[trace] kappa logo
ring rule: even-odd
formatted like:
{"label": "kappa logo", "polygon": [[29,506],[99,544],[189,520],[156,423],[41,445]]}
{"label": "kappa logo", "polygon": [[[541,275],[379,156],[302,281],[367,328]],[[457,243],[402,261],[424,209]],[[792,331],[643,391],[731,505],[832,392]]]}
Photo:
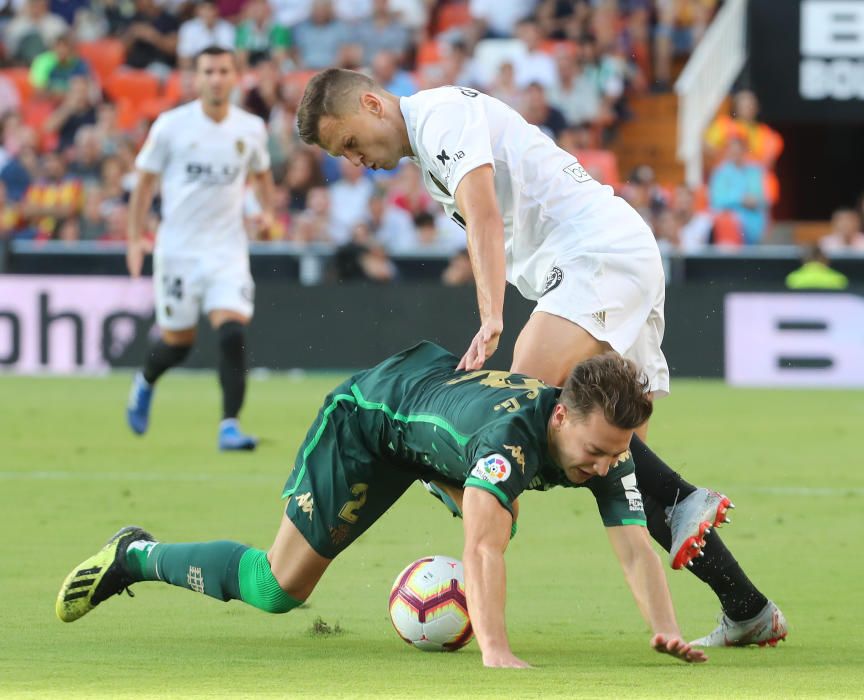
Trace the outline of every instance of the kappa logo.
{"label": "kappa logo", "polygon": [[553,266],[549,271],[546,276],[544,284],[544,288],[541,297],[558,287],[561,283],[563,279],[563,271],[558,266]]}
{"label": "kappa logo", "polygon": [[507,480],[512,472],[512,468],[509,462],[503,455],[497,454],[492,454],[485,458],[479,460],[471,473],[472,476],[492,484]]}
{"label": "kappa logo", "polygon": [[312,520],[314,507],[314,500],[310,492],[307,492],[296,497],[296,502],[301,511],[307,514],[310,521]]}

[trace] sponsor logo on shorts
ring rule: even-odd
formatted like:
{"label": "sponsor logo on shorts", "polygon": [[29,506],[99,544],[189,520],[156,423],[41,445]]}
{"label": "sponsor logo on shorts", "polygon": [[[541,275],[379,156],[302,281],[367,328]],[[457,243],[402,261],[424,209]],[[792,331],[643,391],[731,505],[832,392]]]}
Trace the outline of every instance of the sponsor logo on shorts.
{"label": "sponsor logo on shorts", "polygon": [[508,479],[512,470],[512,468],[509,462],[503,455],[497,454],[493,454],[478,461],[470,475],[493,484]]}
{"label": "sponsor logo on shorts", "polygon": [[563,271],[558,266],[553,266],[549,271],[546,276],[544,284],[544,288],[541,297],[558,287],[563,279]]}

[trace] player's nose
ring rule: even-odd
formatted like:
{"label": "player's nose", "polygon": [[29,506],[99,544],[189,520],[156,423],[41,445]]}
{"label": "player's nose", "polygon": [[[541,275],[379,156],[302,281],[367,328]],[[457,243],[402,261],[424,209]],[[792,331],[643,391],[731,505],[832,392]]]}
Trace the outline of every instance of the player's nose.
{"label": "player's nose", "polygon": [[599,461],[594,464],[594,470],[597,475],[601,477],[605,477],[608,473],[610,466],[610,461],[606,460],[601,462]]}

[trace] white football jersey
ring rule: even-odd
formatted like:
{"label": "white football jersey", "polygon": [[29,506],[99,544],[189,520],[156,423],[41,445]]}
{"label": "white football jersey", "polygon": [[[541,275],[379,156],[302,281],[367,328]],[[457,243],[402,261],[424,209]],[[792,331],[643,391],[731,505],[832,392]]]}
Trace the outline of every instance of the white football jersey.
{"label": "white football jersey", "polygon": [[157,234],[156,251],[162,255],[195,257],[245,254],[248,245],[243,223],[244,192],[248,174],[265,172],[270,167],[266,127],[260,118],[232,105],[225,120],[214,122],[204,112],[200,99],[163,113],[154,123],[144,144],[136,159],[136,168],[161,175],[162,220]]}
{"label": "white football jersey", "polygon": [[455,192],[463,176],[485,163],[493,166],[495,190],[504,225],[507,278],[526,298],[537,299],[543,294],[547,276],[556,259],[570,258],[583,252],[611,252],[656,245],[653,234],[635,210],[614,194],[613,189],[592,179],[579,162],[505,103],[470,88],[444,86],[401,98],[401,111],[406,121],[410,143],[430,194],[445,207],[447,214],[464,227],[466,222],[456,207]]}

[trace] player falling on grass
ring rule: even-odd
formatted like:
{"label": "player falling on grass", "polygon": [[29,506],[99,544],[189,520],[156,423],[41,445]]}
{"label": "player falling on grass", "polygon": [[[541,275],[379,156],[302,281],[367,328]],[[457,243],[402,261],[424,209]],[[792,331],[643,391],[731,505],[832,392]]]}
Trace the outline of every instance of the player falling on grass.
{"label": "player falling on grass", "polygon": [[613,548],[640,609],[652,630],[651,647],[689,662],[706,661],[705,654],[682,641],[660,560],[651,546],[628,447],[634,429],[649,417],[653,406],[644,393],[645,381],[634,363],[612,352],[584,361],[573,370],[563,389],[551,388],[536,379],[504,372],[455,371],[458,359],[436,345],[424,342],[348,379],[328,396],[300,449],[282,495],[288,499],[285,515],[269,553],[229,541],[188,544],[162,544],[138,527],[123,528],[100,552],[73,568],[59,592],[56,609],[61,621],[75,621],[108,597],[139,581],[158,580],[194,590],[222,600],[238,599],[269,612],[287,612],[305,601],[331,562],[385,512],[415,480],[436,478],[465,490],[462,502],[465,536],[463,558],[469,613],[486,667],[524,667],[528,665],[511,652],[505,627],[505,551],[515,526],[517,497],[524,489],[545,490],[555,486],[586,487],[593,493]]}
{"label": "player falling on grass", "polygon": [[[460,362],[460,368],[479,370],[497,347],[503,327],[503,303],[506,280],[538,305],[517,338],[511,371],[536,377],[551,385],[560,385],[576,362],[612,349],[634,360],[647,375],[651,397],[668,394],[669,372],[661,347],[664,325],[665,278],[654,235],[638,214],[609,187],[594,181],[575,159],[507,105],[475,90],[453,86],[423,91],[401,100],[361,73],[332,68],[316,75],[308,84],[297,115],[301,139],[371,169],[394,169],[402,157],[411,157],[420,166],[427,190],[465,230],[476,283],[481,326]],[[718,594],[725,615],[721,626],[699,642],[709,645],[775,642],[786,634],[785,621],[776,606],[757,590],[711,527],[723,524],[730,501],[723,495],[689,484],[652,453],[637,435],[631,446],[651,534],[669,553],[673,568],[681,568],[704,550],[704,556],[692,563],[692,571]],[[428,484],[429,489],[457,512],[458,493],[442,484]]]}
{"label": "player falling on grass", "polygon": [[139,178],[131,199],[127,259],[130,275],[140,276],[145,251],[142,233],[158,179],[161,175],[162,220],[158,230],[154,254],[154,278],[157,322],[162,336],[149,348],[143,369],[134,377],[127,408],[127,421],[136,435],[146,433],[155,384],[161,375],[184,360],[194,345],[199,314],[203,310],[219,337],[219,376],[222,392],[222,418],[218,434],[218,448],[225,450],[255,449],[256,439],[240,430],[237,419],[244,400],[246,381],[246,328],[253,314],[254,284],[250,273],[247,238],[244,227],[243,206],[246,181],[251,176],[263,213],[259,225],[266,227],[272,218],[273,185],[263,120],[232,105],[229,99],[238,79],[235,57],[230,51],[213,47],[197,55],[195,66],[200,99],[163,113],[154,124],[135,162]]}

